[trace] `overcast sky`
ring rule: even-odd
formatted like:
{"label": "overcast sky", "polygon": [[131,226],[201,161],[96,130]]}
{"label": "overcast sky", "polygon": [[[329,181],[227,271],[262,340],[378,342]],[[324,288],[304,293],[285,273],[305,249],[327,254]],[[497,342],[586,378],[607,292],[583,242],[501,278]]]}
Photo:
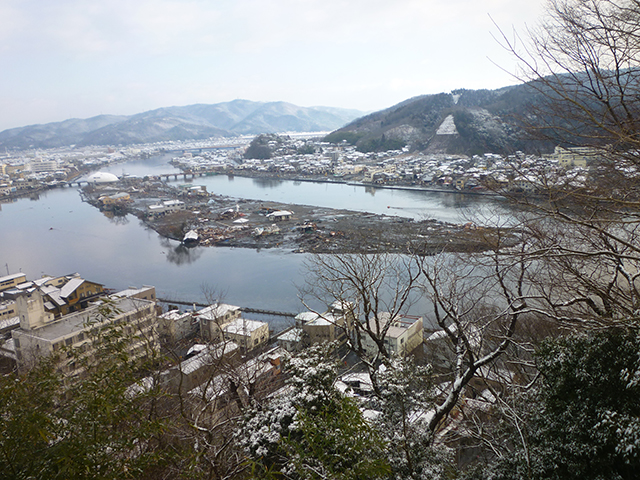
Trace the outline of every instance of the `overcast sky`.
{"label": "overcast sky", "polygon": [[132,114],[165,106],[224,102],[239,98],[257,101],[286,101],[302,106],[333,106],[371,111],[386,108],[413,96],[448,91],[457,88],[497,88],[515,83],[508,73],[515,71],[514,62],[491,36],[498,33],[491,18],[505,31],[533,26],[542,12],[540,0],[109,0],[0,0],[0,129],[106,114]]}

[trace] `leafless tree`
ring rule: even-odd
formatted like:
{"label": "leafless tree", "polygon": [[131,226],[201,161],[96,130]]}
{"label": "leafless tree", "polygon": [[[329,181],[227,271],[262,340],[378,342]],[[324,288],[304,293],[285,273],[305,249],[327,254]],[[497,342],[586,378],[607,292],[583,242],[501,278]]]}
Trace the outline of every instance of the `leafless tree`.
{"label": "leafless tree", "polygon": [[[435,321],[450,351],[449,364],[440,365],[441,380],[437,400],[428,416],[427,429],[434,433],[457,404],[473,379],[483,374],[483,370],[495,364],[513,343],[517,325],[523,316],[535,314],[536,290],[529,287],[528,281],[539,267],[525,253],[529,245],[522,242],[513,247],[513,233],[494,229],[491,234],[492,249],[483,253],[457,255],[445,253],[431,257],[412,255],[319,255],[312,258],[310,265],[312,273],[307,290],[328,301],[336,298],[354,305],[356,321],[349,345],[367,366],[376,390],[376,373],[380,362],[390,363],[391,354],[385,347],[384,339],[389,327],[383,320],[383,312],[389,312],[392,317],[409,312],[419,297],[430,300],[433,311],[426,316]],[[379,349],[373,356],[364,351],[363,339],[369,337]]]}
{"label": "leafless tree", "polygon": [[508,195],[514,203],[530,214],[519,226],[530,242],[529,255],[540,269],[540,274],[530,280],[537,289],[539,313],[568,325],[595,326],[600,327],[625,321],[636,321],[640,311],[638,284],[640,261],[640,243],[637,236],[640,219],[640,3],[636,0],[548,0],[545,18],[539,25],[511,38],[502,33],[501,42],[519,61],[521,69],[515,78],[525,82],[540,100],[524,122],[531,134],[565,147],[580,146],[588,161],[587,169],[569,169],[548,165],[514,164],[515,171],[533,182],[539,195],[535,197]]}
{"label": "leafless tree", "polygon": [[[301,295],[304,304],[308,306],[311,300],[319,301],[323,306],[336,301],[348,307],[352,316],[356,320],[336,327],[345,329],[345,337],[350,349],[358,355],[368,368],[376,389],[376,372],[379,361],[384,358],[390,358],[390,353],[385,345],[384,338],[391,325],[389,320],[408,312],[418,295],[420,271],[417,257],[392,254],[348,254],[326,255],[312,255],[307,261],[306,268],[309,273],[306,285],[301,288]],[[378,347],[374,354],[365,350],[364,339],[369,339]]]}

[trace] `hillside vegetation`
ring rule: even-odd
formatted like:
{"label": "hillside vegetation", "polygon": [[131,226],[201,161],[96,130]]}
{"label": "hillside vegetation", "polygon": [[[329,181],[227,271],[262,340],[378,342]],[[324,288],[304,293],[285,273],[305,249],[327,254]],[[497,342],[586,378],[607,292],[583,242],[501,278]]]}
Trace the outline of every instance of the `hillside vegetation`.
{"label": "hillside vegetation", "polygon": [[[412,149],[435,153],[474,154],[490,153],[507,154],[520,150],[529,153],[544,153],[552,150],[556,143],[548,141],[539,141],[525,134],[525,122],[537,121],[530,114],[538,109],[544,97],[524,84],[493,90],[474,90],[460,89],[447,93],[414,97],[387,109],[362,117],[328,135],[325,140],[335,143],[345,141],[358,146],[361,151],[380,151],[408,146]],[[444,132],[439,128],[451,116],[455,125],[455,132]]]}

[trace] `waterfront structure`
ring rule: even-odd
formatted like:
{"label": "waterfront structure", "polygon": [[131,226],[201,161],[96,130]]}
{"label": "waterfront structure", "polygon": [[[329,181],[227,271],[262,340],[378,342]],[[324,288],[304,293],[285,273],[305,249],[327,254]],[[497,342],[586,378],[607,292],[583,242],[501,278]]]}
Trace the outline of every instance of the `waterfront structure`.
{"label": "waterfront structure", "polygon": [[352,330],[354,321],[353,306],[350,302],[336,301],[328,306],[327,311],[321,314],[314,312],[303,312],[295,316],[296,326],[302,329],[305,335],[305,341],[311,344],[336,341],[336,340],[343,344]]}
{"label": "waterfront structure", "polygon": [[241,318],[237,318],[221,327],[224,334],[225,339],[232,341],[239,345],[242,350],[249,351],[267,344],[269,340],[269,328],[267,323],[258,321]]}
{"label": "waterfront structure", "polygon": [[119,181],[118,177],[112,173],[106,172],[96,172],[88,177],[87,182],[97,184],[114,183]]}
{"label": "waterfront structure", "polygon": [[125,297],[142,299],[151,301],[156,302],[156,293],[155,286],[145,285],[139,288],[135,287],[130,287],[119,292],[115,293],[110,296],[113,298],[125,298]]}
{"label": "waterfront structure", "polygon": [[15,300],[20,320],[20,327],[12,331],[13,345],[19,371],[23,372],[33,367],[40,359],[57,355],[60,361],[57,368],[69,379],[82,375],[84,369],[74,356],[65,354],[73,349],[89,361],[95,360],[96,345],[105,329],[115,329],[129,340],[126,351],[133,357],[141,357],[149,354],[157,348],[156,333],[156,304],[152,301],[131,297],[104,299],[84,310],[56,318],[45,310],[41,291],[36,289],[26,291]]}
{"label": "waterfront structure", "polygon": [[113,195],[109,195],[101,196],[99,199],[104,206],[112,206],[123,205],[131,202],[131,199],[129,193],[124,192],[120,192]]}
{"label": "waterfront structure", "polygon": [[147,215],[150,217],[155,217],[177,212],[185,210],[186,206],[184,202],[180,200],[168,200],[160,203],[147,206]]}
{"label": "waterfront structure", "polygon": [[240,317],[241,312],[240,307],[221,303],[215,303],[196,312],[196,317],[199,324],[200,332],[202,338],[210,342],[218,342],[221,338],[221,328],[225,325]]}
{"label": "waterfront structure", "polygon": [[26,282],[26,275],[23,273],[15,273],[17,274],[12,274],[0,277],[0,292],[13,288],[22,283]]}
{"label": "waterfront structure", "polygon": [[178,310],[171,310],[158,316],[158,329],[161,340],[166,343],[172,344],[196,335],[198,331],[198,321],[193,312],[181,312]]}
{"label": "waterfront structure", "polygon": [[[373,333],[382,334],[384,331],[384,346],[389,354],[396,354],[401,356],[405,356],[409,354],[423,342],[423,321],[422,317],[407,315],[398,315],[392,318],[388,312],[383,312],[378,315],[378,326],[374,318],[369,319],[368,327]],[[362,332],[361,337],[362,347],[367,354],[374,356],[378,351],[378,347],[368,334]]]}

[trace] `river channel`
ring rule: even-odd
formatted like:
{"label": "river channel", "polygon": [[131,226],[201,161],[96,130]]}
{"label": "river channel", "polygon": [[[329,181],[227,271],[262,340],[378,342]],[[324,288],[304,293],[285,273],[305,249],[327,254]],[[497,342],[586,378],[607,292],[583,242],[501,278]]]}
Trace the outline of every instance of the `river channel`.
{"label": "river channel", "polygon": [[[207,292],[213,292],[227,302],[240,306],[296,313],[305,309],[298,298],[298,285],[302,284],[307,273],[304,267],[306,255],[274,249],[260,251],[219,247],[199,247],[188,249],[149,230],[134,216],[110,219],[82,200],[76,187],[46,191],[35,198],[21,198],[11,203],[0,203],[0,275],[22,271],[32,280],[45,274],[58,275],[79,272],[83,277],[104,284],[107,288],[122,289],[130,286],[155,285],[159,297],[200,302],[206,300]],[[431,218],[456,223],[464,221],[467,215],[491,210],[496,201],[490,198],[472,195],[375,188],[343,184],[299,182],[285,180],[218,175],[193,179],[194,184],[206,184],[209,192],[233,197],[340,208],[417,218]],[[142,176],[176,171],[168,162],[171,157],[167,155],[105,167],[100,170]]]}

